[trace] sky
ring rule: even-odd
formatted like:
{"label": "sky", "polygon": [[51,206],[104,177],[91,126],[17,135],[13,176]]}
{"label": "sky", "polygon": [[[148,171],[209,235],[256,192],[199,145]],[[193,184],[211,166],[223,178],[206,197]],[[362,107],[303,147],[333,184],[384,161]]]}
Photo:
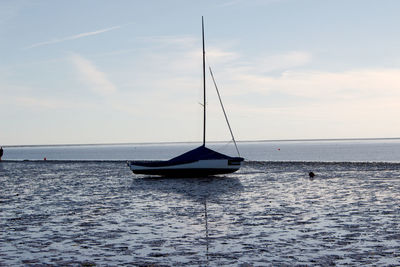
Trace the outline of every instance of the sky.
{"label": "sky", "polygon": [[[0,145],[79,144],[202,141],[202,69],[201,16],[204,16],[207,66],[212,67],[236,140],[264,140],[351,138],[387,138],[400,137],[400,43],[400,0],[270,0],[172,1],[98,0],[68,1],[39,0],[0,0]],[[207,141],[227,141],[231,138],[210,76],[207,72]]]}

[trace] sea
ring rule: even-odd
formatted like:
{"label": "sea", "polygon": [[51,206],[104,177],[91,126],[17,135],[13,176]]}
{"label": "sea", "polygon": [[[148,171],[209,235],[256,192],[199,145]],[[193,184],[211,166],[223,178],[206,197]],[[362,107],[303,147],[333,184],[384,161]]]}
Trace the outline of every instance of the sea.
{"label": "sea", "polygon": [[[245,160],[242,168],[234,174],[197,178],[151,177],[133,174],[126,165],[126,160],[141,159],[167,159],[197,147],[196,143],[129,144],[34,146],[5,146],[3,160],[0,164],[0,266],[247,266],[400,266],[400,139],[352,139],[348,140],[304,140],[239,142],[238,147]],[[235,155],[236,151],[232,143],[214,142],[208,146],[220,152]],[[316,175],[312,178],[307,174],[312,171]]]}

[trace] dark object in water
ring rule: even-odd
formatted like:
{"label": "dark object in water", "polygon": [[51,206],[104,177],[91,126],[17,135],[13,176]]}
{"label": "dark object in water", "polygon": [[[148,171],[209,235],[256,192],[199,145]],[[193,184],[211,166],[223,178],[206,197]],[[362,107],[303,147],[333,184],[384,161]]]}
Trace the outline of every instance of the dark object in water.
{"label": "dark object in water", "polygon": [[[187,177],[197,177],[231,173],[235,172],[240,168],[241,164],[244,159],[240,157],[232,157],[219,153],[208,148],[203,145],[181,155],[166,161],[144,161],[142,160],[128,161],[127,164],[135,174],[158,175],[164,176]],[[216,161],[212,165],[210,161]]]}
{"label": "dark object in water", "polygon": [[224,115],[231,134],[232,140],[235,145],[238,155],[238,157],[233,157],[219,153],[206,147],[206,92],[205,59],[204,23],[203,18],[202,17],[203,69],[203,144],[199,147],[166,161],[154,161],[140,160],[128,161],[127,164],[134,174],[154,175],[176,177],[197,177],[210,176],[220,174],[225,174],[232,173],[240,169],[244,158],[241,157],[238,149],[224,108],[215,79],[210,67],[209,68],[210,72],[221,106]]}
{"label": "dark object in water", "polygon": [[309,176],[310,178],[314,178],[315,174],[313,172],[309,172]]}
{"label": "dark object in water", "polygon": [[1,146],[0,148],[0,162],[2,159],[3,153],[3,149]]}

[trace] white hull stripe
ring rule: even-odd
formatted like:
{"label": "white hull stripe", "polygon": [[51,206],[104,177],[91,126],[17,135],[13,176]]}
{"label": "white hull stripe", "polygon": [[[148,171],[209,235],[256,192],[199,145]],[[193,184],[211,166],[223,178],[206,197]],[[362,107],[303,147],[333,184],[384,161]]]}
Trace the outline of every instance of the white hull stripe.
{"label": "white hull stripe", "polygon": [[171,169],[169,170],[182,169],[225,169],[238,170],[241,166],[241,162],[237,164],[233,165],[229,164],[229,160],[225,159],[214,159],[212,160],[201,160],[189,163],[180,164],[167,166],[156,167],[150,166],[144,166],[136,165],[133,163],[129,162],[129,166],[132,171],[137,170],[166,170]]}

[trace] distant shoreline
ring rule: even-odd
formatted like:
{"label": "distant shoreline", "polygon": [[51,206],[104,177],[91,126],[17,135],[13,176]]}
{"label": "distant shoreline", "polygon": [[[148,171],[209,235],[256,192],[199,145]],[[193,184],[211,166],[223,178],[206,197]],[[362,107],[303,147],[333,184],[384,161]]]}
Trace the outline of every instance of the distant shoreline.
{"label": "distant shoreline", "polygon": [[[173,142],[172,141],[168,142],[145,142],[137,143],[139,142],[127,143],[103,143],[81,144],[49,144],[27,145],[3,145],[3,148],[24,147],[70,147],[75,146],[73,147],[86,146],[110,146],[133,145],[156,145],[189,144],[201,144],[201,141],[180,141],[182,142],[177,141]],[[400,140],[400,137],[394,137],[392,138],[347,138],[317,139],[282,139],[260,140],[249,140],[237,141],[237,143],[247,143],[270,142],[321,142],[344,141],[381,141]],[[210,141],[206,143],[210,144],[227,143],[232,141]]]}

